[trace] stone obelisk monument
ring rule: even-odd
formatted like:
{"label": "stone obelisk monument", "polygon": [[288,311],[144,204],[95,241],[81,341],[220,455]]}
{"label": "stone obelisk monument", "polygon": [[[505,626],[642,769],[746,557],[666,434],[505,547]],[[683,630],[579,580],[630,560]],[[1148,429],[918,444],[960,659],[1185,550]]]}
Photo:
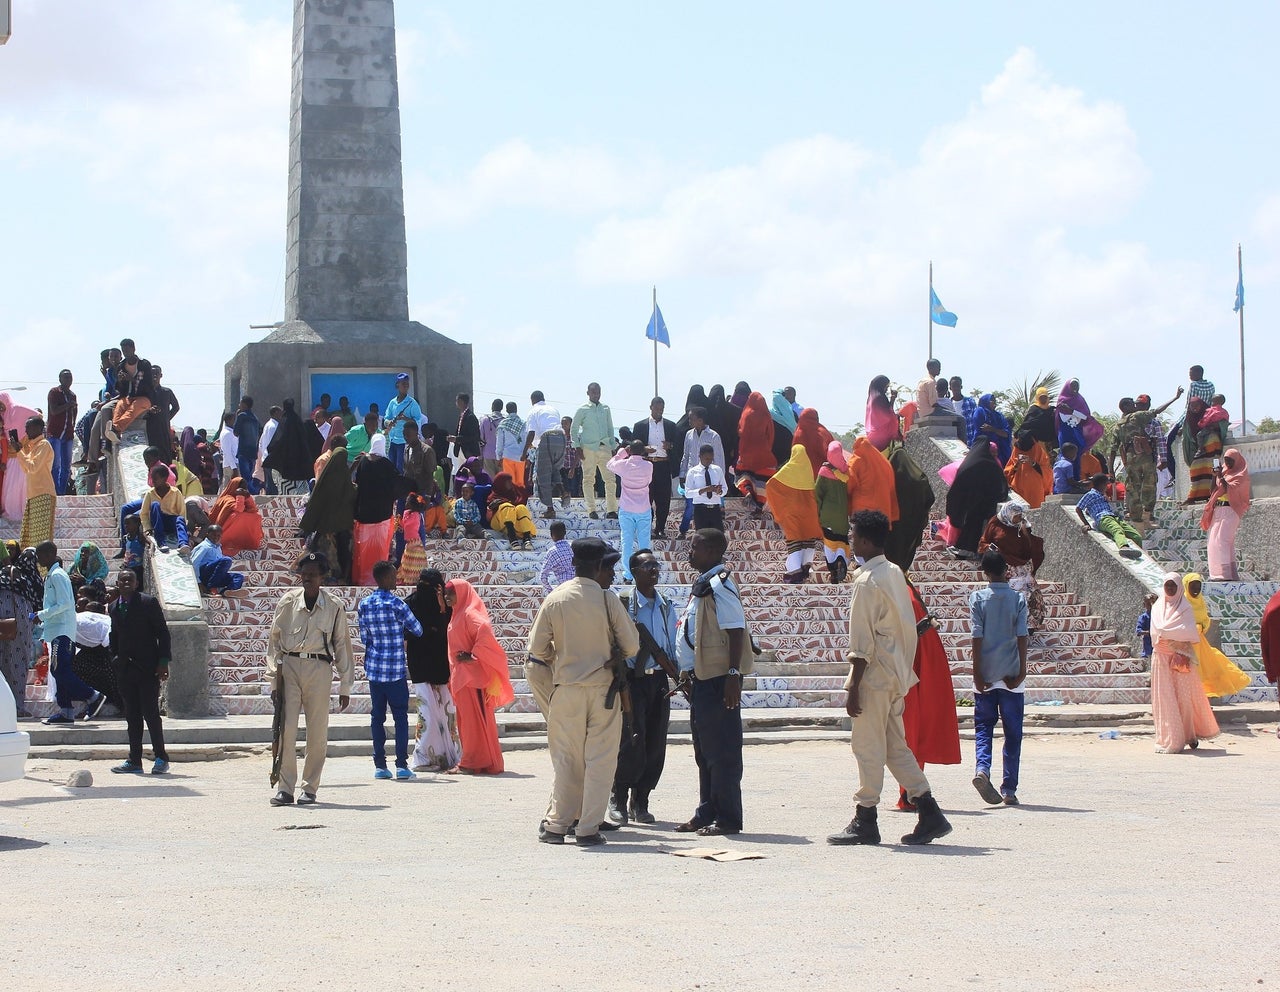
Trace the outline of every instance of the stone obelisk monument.
{"label": "stone obelisk monument", "polygon": [[270,405],[292,396],[304,416],[324,393],[347,397],[358,414],[376,401],[380,409],[394,394],[394,376],[404,370],[412,375],[412,391],[426,412],[452,427],[454,395],[471,391],[472,349],[409,319],[406,244],[393,0],[295,0],[289,159],[285,313],[283,323],[262,341],[245,346],[226,366],[226,403],[229,411],[247,394],[263,416]]}

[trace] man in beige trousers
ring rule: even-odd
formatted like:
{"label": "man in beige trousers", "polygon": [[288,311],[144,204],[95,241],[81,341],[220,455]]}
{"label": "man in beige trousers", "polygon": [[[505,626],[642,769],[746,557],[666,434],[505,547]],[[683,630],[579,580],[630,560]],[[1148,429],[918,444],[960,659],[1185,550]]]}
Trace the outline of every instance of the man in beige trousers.
{"label": "man in beige trousers", "polygon": [[879,844],[877,815],[886,764],[919,812],[916,829],[901,838],[903,844],[920,845],[949,834],[952,829],[931,794],[929,783],[907,744],[902,723],[906,691],[918,681],[913,665],[917,639],[913,608],[902,570],[883,556],[890,523],[882,512],[864,510],[854,514],[851,547],[860,564],[851,581],[848,659],[852,668],[845,684],[847,713],[852,719],[851,743],[860,777],[854,818],[844,830],[828,836],[828,842],[835,845]]}
{"label": "man in beige trousers", "polygon": [[307,734],[301,795],[297,799],[298,805],[314,804],[327,752],[328,721],[334,669],[338,677],[339,713],[348,707],[354,678],[354,667],[346,612],[341,600],[320,586],[327,564],[322,554],[310,553],[302,557],[295,568],[301,585],[284,594],[277,606],[270,631],[266,659],[266,674],[269,684],[276,685],[279,673],[283,706],[278,790],[270,801],[273,806],[293,805],[297,775],[296,738],[299,712],[305,715]]}
{"label": "man in beige trousers", "polygon": [[615,649],[624,657],[634,656],[639,648],[639,636],[621,601],[599,581],[602,573],[612,569],[621,555],[597,538],[573,541],[575,578],[558,586],[542,603],[529,635],[528,655],[550,666],[553,688],[547,708],[548,740],[554,774],[552,802],[539,841],[560,845],[576,820],[576,843],[581,846],[604,844],[598,825],[604,821],[615,772],[622,727],[621,701],[610,710],[604,704],[613,676],[608,663]]}

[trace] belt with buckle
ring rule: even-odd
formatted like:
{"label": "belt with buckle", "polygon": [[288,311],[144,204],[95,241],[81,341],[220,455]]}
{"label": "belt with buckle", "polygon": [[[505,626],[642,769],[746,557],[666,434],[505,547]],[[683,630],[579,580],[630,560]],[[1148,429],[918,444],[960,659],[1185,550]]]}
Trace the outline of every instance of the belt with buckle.
{"label": "belt with buckle", "polygon": [[333,661],[331,656],[323,654],[291,652],[286,652],[286,656],[310,660],[319,660],[329,662]]}

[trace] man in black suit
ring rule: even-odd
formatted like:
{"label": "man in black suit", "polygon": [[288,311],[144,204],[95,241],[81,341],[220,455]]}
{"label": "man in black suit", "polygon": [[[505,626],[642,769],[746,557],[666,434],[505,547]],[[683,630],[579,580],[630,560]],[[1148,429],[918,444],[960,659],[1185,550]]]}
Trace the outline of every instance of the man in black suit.
{"label": "man in black suit", "polygon": [[482,445],[479,422],[471,407],[471,399],[469,394],[461,393],[456,396],[456,404],[459,414],[458,425],[454,434],[449,437],[455,456],[461,456],[464,460],[481,455]]}
{"label": "man in black suit", "polygon": [[665,403],[661,397],[655,397],[650,404],[651,417],[637,422],[633,429],[634,438],[645,442],[648,460],[654,464],[654,472],[650,483],[649,494],[654,507],[652,538],[663,538],[671,501],[672,480],[679,472],[680,459],[674,456],[677,440],[683,441],[678,435],[676,425],[664,417]]}
{"label": "man in black suit", "polygon": [[159,703],[160,684],[168,679],[171,650],[170,634],[159,601],[139,591],[137,575],[130,569],[122,569],[117,576],[118,600],[111,607],[109,613],[111,621],[110,648],[115,659],[119,691],[123,699],[129,739],[129,758],[111,770],[117,773],[142,773],[142,728],[145,719],[155,758],[151,774],[163,774],[169,771],[169,761],[164,742]]}

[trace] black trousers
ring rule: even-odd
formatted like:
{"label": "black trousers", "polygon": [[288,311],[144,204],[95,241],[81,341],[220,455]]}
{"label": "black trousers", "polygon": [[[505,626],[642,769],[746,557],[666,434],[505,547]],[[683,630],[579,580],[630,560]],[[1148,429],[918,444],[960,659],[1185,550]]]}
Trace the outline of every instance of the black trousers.
{"label": "black trousers", "polygon": [[693,525],[695,529],[710,528],[724,530],[724,522],[723,509],[720,505],[695,504],[693,506]]}
{"label": "black trousers", "polygon": [[131,664],[124,664],[117,667],[118,685],[124,708],[129,742],[129,761],[140,764],[142,760],[142,733],[145,720],[155,758],[168,761],[168,757],[164,742],[159,703],[160,681],[154,672],[146,672]]}
{"label": "black trousers", "polygon": [[649,497],[654,506],[653,529],[657,531],[664,531],[670,509],[672,490],[672,478],[666,461],[653,462],[654,471],[649,488]]}
{"label": "black trousers", "polygon": [[614,794],[624,801],[628,790],[644,800],[657,787],[665,765],[665,756],[670,718],[669,679],[665,672],[629,679],[632,710],[632,723],[635,734],[634,740],[629,740],[627,733],[623,732],[614,784]]}
{"label": "black trousers", "polygon": [[691,724],[695,756],[699,772],[700,801],[692,819],[700,825],[716,824],[729,830],[742,830],[743,814],[741,784],[743,772],[743,731],[740,707],[731,711],[725,707],[723,698],[726,675],[704,680],[694,679],[691,694]]}

